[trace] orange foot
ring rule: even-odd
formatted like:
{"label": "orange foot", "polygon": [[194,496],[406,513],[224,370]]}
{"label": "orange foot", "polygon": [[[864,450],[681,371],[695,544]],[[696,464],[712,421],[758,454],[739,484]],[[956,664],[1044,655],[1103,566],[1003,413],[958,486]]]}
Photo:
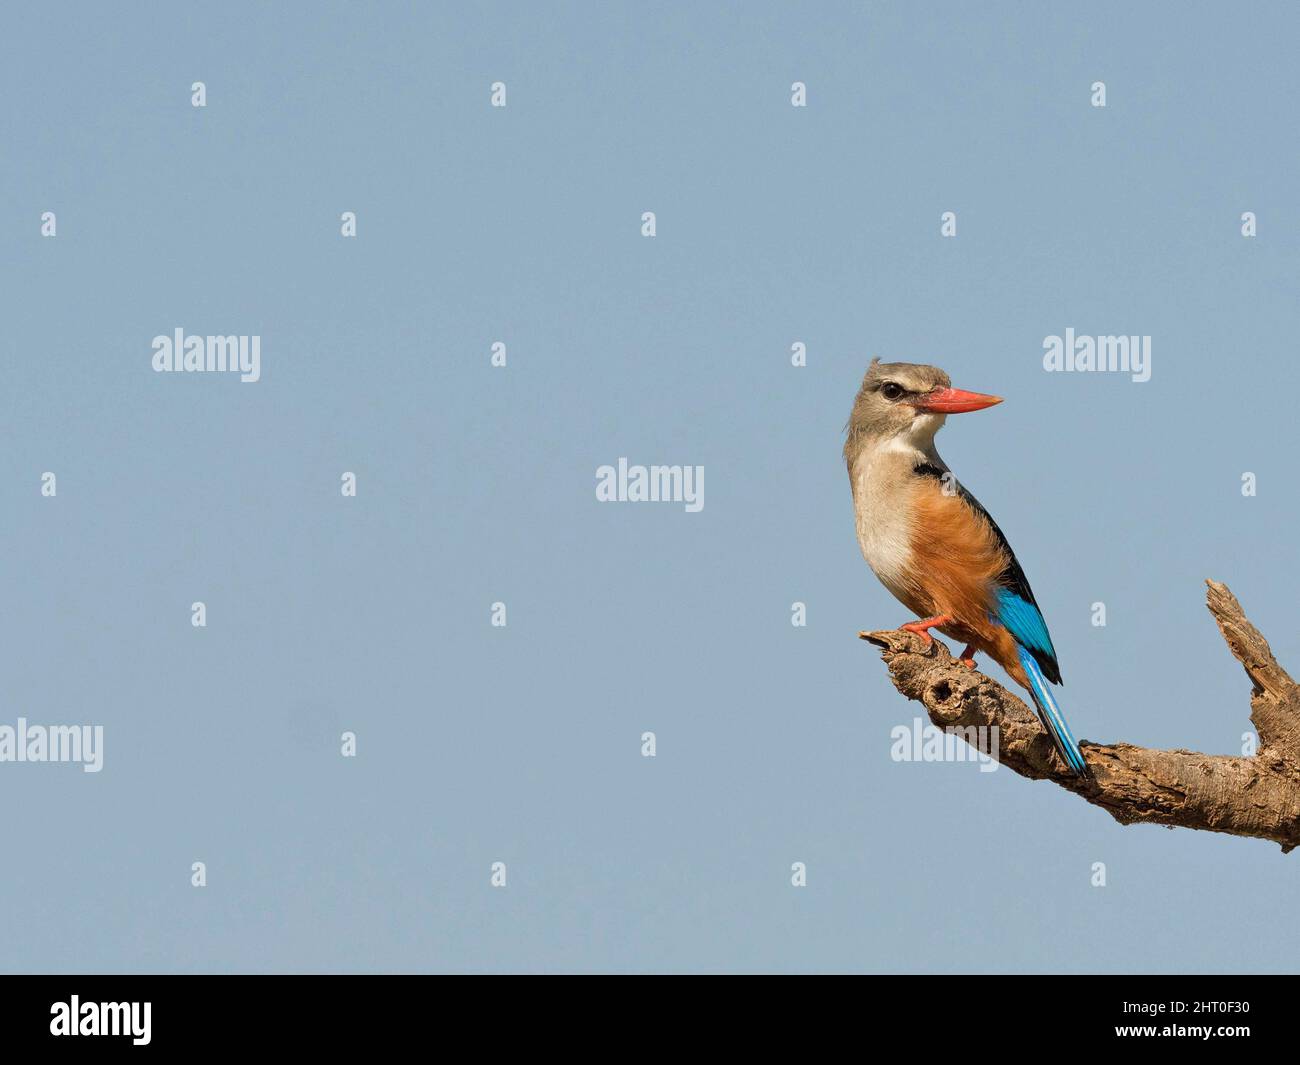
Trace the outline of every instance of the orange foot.
{"label": "orange foot", "polygon": [[972,670],[976,669],[976,664],[974,656],[977,649],[972,645],[968,645],[961,653],[958,659],[959,662]]}
{"label": "orange foot", "polygon": [[927,647],[933,643],[933,639],[928,630],[933,627],[941,626],[951,622],[952,618],[948,615],[941,615],[901,625],[899,630],[918,634],[923,638]]}

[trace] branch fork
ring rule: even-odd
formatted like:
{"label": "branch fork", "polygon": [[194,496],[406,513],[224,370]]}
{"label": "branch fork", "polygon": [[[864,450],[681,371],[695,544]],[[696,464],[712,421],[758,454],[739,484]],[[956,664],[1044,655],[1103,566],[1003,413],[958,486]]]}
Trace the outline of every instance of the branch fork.
{"label": "branch fork", "polygon": [[1120,824],[1153,823],[1273,840],[1287,852],[1300,845],[1300,688],[1277,662],[1264,638],[1248,619],[1227,586],[1208,580],[1207,604],[1232,654],[1242,665],[1252,684],[1250,717],[1261,742],[1254,757],[1211,755],[1183,750],[1157,750],[1124,743],[1101,744],[1082,741],[1080,747],[1095,779],[1079,779],[1063,764],[1032,709],[993,679],[958,662],[938,639],[927,644],[919,635],[899,630],[861,632],[859,637],[879,647],[893,683],[901,694],[924,705],[933,723],[940,728],[979,726],[999,729],[998,761],[1029,779],[1048,779],[1109,812]]}

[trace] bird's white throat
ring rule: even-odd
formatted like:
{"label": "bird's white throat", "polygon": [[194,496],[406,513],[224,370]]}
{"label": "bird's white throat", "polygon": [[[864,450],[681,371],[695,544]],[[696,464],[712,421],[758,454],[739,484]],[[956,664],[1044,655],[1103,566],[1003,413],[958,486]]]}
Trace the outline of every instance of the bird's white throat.
{"label": "bird's white throat", "polygon": [[911,555],[912,525],[907,496],[907,484],[916,465],[926,459],[926,454],[901,435],[871,441],[854,457],[849,470],[854,501],[856,533],[863,556],[877,576],[894,594],[904,581]]}

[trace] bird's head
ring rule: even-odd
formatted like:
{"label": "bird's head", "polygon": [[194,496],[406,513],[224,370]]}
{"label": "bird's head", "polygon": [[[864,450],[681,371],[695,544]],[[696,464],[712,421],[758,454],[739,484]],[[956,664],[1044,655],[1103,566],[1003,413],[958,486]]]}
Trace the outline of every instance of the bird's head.
{"label": "bird's head", "polygon": [[845,452],[849,458],[864,446],[897,437],[923,451],[929,448],[935,434],[950,414],[979,410],[1001,402],[1001,397],[954,389],[946,372],[934,366],[908,363],[883,363],[874,358],[865,375],[848,422]]}

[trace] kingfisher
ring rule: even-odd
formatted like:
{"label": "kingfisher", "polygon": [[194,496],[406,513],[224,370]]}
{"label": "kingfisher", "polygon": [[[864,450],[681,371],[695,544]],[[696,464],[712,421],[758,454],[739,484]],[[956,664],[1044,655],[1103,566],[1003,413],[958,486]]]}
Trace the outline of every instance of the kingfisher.
{"label": "kingfisher", "polygon": [[965,646],[958,659],[973,670],[977,652],[989,655],[1031,696],[1038,716],[1066,767],[1082,778],[1092,774],[1048,684],[1063,683],[1049,630],[1024,572],[1001,530],[979,501],[958,482],[936,450],[934,439],[949,414],[977,411],[1002,402],[1000,397],[952,388],[949,376],[936,366],[907,363],[881,363],[877,357],[868,367],[849,419],[844,450],[854,501],[857,538],[864,557],[881,583],[919,619],[900,628],[919,635],[930,645],[932,628]]}

